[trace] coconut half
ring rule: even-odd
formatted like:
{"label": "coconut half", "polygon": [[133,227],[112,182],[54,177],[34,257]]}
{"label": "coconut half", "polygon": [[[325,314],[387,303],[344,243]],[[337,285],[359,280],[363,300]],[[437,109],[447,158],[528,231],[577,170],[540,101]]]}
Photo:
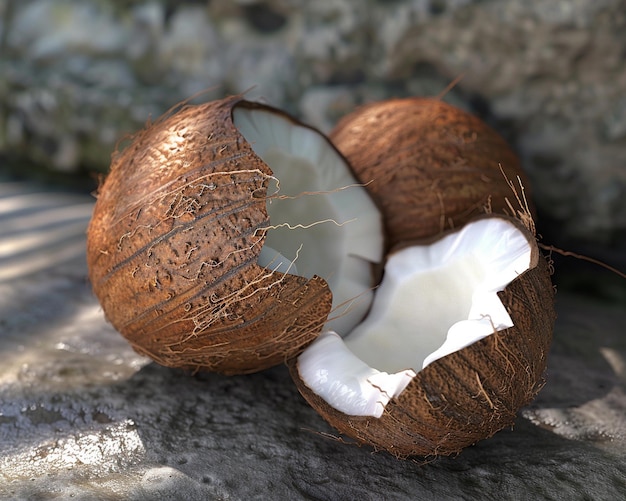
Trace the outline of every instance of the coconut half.
{"label": "coconut half", "polygon": [[534,236],[515,219],[492,216],[478,219],[430,244],[408,246],[393,253],[387,261],[383,278],[367,318],[343,339],[330,331],[322,334],[290,366],[295,381],[304,397],[336,428],[361,442],[385,449],[398,456],[452,454],[512,423],[518,409],[533,398],[541,386],[554,320],[553,291],[545,260],[540,256]]}
{"label": "coconut half", "polygon": [[382,260],[383,236],[380,214],[364,188],[357,183],[344,159],[322,134],[274,108],[232,97],[196,106],[187,105],[166,115],[134,136],[127,147],[113,155],[111,170],[100,189],[87,236],[87,257],[91,284],[109,321],[125,336],[136,350],[167,366],[216,371],[228,374],[253,372],[270,367],[298,354],[326,326],[345,333],[360,321],[372,302],[373,264]]}

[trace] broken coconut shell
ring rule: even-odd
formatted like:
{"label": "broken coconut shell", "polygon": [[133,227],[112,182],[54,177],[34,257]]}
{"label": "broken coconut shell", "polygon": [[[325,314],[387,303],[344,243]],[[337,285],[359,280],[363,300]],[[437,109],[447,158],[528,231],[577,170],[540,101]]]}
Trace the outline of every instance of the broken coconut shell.
{"label": "broken coconut shell", "polygon": [[[428,457],[451,455],[513,424],[517,411],[532,400],[544,384],[543,378],[555,320],[554,295],[548,263],[540,252],[533,234],[516,219],[506,218],[522,232],[530,245],[530,267],[497,294],[513,322],[513,326],[493,333],[465,347],[434,360],[413,375],[409,369],[410,380],[396,396],[391,396],[378,417],[370,415],[348,415],[336,409],[307,385],[300,371],[298,359],[288,361],[290,372],[300,392],[311,406],[330,424],[340,432],[362,444],[373,446],[377,450],[386,450],[400,459],[415,455]],[[395,332],[388,332],[386,339],[392,340]],[[330,377],[323,368],[320,377]],[[334,383],[334,391],[339,391]]]}
{"label": "broken coconut shell", "polygon": [[[298,126],[303,125],[276,109],[235,96],[197,106],[186,105],[167,114],[136,135],[124,150],[113,155],[110,173],[100,188],[88,231],[87,256],[90,280],[107,318],[137,351],[166,366],[231,374],[254,372],[280,363],[297,354],[318,335],[331,310],[332,294],[327,282],[316,275],[306,277],[285,273],[293,266],[279,263],[274,267],[259,264],[259,255],[271,225],[266,205],[268,185],[275,180],[272,170],[255,152],[233,122],[233,109],[264,110]],[[326,138],[322,141],[341,159]]]}
{"label": "broken coconut shell", "polygon": [[364,105],[342,118],[328,136],[350,163],[357,177],[366,187],[383,213],[390,248],[403,241],[425,238],[450,228],[459,227],[478,214],[486,212],[500,213],[509,211],[506,199],[513,195],[508,180],[517,184],[517,177],[526,189],[529,184],[521,168],[519,159],[502,137],[480,119],[439,99],[410,97],[401,99],[391,99]]}

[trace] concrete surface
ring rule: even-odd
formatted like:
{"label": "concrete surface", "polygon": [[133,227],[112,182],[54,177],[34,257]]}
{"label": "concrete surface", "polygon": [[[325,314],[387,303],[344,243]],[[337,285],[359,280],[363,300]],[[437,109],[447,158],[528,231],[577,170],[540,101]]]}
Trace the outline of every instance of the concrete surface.
{"label": "concrete surface", "polygon": [[88,284],[83,253],[84,233],[92,202],[89,197],[48,193],[20,184],[0,183],[0,499],[31,500],[67,499],[88,500],[220,499],[360,500],[397,499],[444,500],[622,500],[626,492],[626,307],[616,299],[596,300],[582,293],[561,292],[558,296],[558,318],[545,389],[531,406],[520,412],[516,426],[463,451],[458,457],[425,462],[418,459],[399,461],[389,455],[344,443],[300,397],[283,366],[254,375],[236,378],[203,373],[195,376],[159,366],[135,354],[105,320]]}

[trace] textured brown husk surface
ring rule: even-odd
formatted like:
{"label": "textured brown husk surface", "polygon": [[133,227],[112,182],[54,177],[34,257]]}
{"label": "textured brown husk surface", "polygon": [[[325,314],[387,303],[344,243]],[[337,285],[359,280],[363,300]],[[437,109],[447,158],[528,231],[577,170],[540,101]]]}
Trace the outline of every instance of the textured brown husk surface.
{"label": "textured brown husk surface", "polygon": [[337,411],[307,387],[299,376],[296,359],[288,362],[291,374],[301,394],[330,424],[342,433],[359,442],[390,453],[400,458],[411,456],[442,456],[451,455],[513,424],[517,411],[532,400],[544,384],[543,378],[555,319],[554,294],[547,263],[544,258],[536,253],[536,265],[513,281],[499,295],[514,323],[513,327],[493,334],[463,349],[437,360],[419,372],[400,395],[389,402],[381,418],[350,416]]}
{"label": "textured brown husk surface", "polygon": [[231,373],[254,372],[277,364],[297,353],[316,336],[327,317],[331,303],[331,293],[325,281],[272,272],[257,265],[257,259],[270,223],[266,208],[266,190],[272,171],[254,152],[232,123],[232,111],[235,106],[254,106],[236,96],[198,106],[188,105],[160,119],[132,138],[130,145],[114,155],[110,173],[101,187],[88,232],[88,264],[91,283],[108,319],[130,342],[135,349],[166,366]]}
{"label": "textured brown husk surface", "polygon": [[387,229],[389,249],[400,242],[432,236],[449,228],[460,227],[476,215],[486,211],[498,213],[507,210],[506,197],[513,195],[507,179],[517,183],[518,175],[523,186],[529,186],[516,155],[501,136],[477,117],[437,99],[427,98],[405,98],[382,101],[362,106],[340,120],[329,136],[331,140],[350,163],[359,181],[364,183],[383,214]]}

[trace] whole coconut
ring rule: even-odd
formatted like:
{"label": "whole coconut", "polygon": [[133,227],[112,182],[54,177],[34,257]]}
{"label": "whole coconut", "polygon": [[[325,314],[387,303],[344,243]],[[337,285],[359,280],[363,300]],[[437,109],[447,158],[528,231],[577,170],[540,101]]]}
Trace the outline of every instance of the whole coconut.
{"label": "whole coconut", "polygon": [[331,140],[349,161],[357,177],[367,188],[382,212],[387,231],[389,248],[401,242],[432,236],[449,228],[459,227],[476,215],[486,211],[498,213],[508,210],[506,199],[513,196],[508,180],[517,183],[517,177],[526,189],[529,185],[517,156],[503,138],[480,119],[439,99],[411,97],[400,99],[390,99],[361,106],[340,120],[329,136]]}

